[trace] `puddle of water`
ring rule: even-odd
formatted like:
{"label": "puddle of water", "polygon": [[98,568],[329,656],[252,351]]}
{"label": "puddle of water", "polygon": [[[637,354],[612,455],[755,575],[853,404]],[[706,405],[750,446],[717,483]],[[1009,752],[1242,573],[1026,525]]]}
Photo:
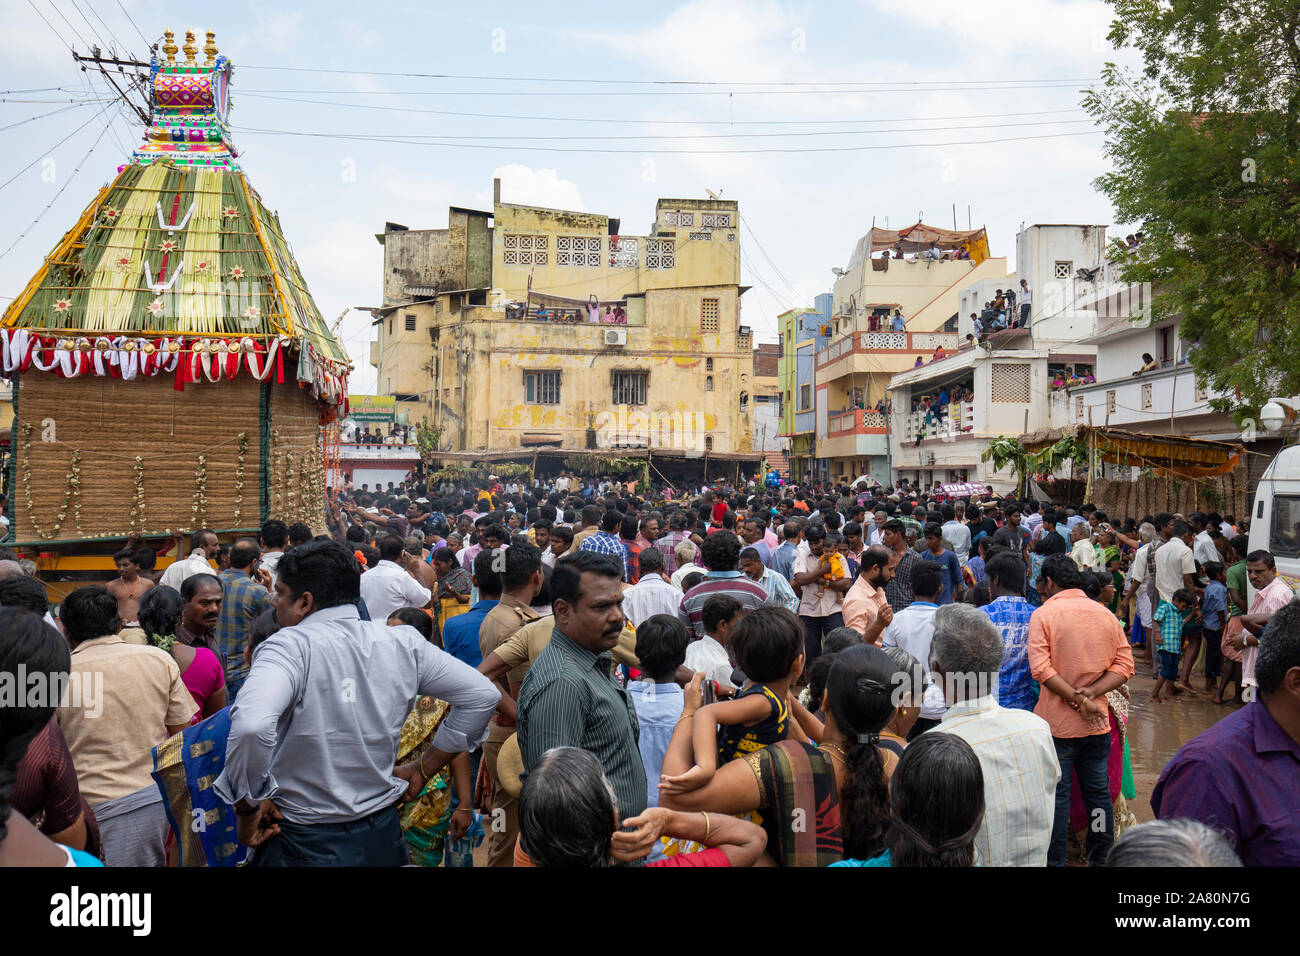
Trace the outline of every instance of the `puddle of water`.
{"label": "puddle of water", "polygon": [[1166,684],[1163,703],[1153,703],[1150,696],[1155,683],[1147,665],[1140,662],[1136,665],[1138,673],[1128,684],[1132,700],[1127,733],[1137,798],[1127,802],[1140,823],[1154,819],[1150,801],[1152,791],[1163,769],[1184,744],[1236,710],[1239,704],[1215,705],[1211,694],[1203,693],[1204,677],[1198,672],[1193,674],[1188,683],[1199,693],[1195,698],[1181,692],[1170,701]]}

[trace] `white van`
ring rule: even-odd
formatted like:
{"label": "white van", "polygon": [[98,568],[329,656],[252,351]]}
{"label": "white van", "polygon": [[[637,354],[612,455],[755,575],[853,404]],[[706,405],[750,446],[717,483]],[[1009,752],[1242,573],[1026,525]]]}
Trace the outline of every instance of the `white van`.
{"label": "white van", "polygon": [[1250,516],[1249,551],[1266,550],[1272,554],[1278,574],[1295,590],[1300,587],[1300,445],[1283,448],[1266,469],[1259,484]]}

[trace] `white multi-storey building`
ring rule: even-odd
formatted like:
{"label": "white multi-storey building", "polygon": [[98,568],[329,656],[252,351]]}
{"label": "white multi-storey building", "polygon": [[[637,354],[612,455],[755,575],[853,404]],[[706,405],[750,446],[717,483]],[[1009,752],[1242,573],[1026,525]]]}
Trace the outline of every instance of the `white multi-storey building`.
{"label": "white multi-storey building", "polygon": [[[1017,235],[1017,273],[999,277],[983,276],[961,288],[958,331],[963,343],[971,328],[970,312],[977,312],[997,289],[1019,288],[1019,278],[1025,278],[1033,294],[1027,325],[993,334],[977,347],[963,347],[953,355],[895,375],[890,380],[891,412],[890,426],[892,475],[923,484],[967,481],[988,483],[997,491],[1010,491],[1015,481],[1010,471],[997,472],[979,459],[991,441],[1000,436],[1022,436],[1053,425],[1053,408],[1066,406],[1065,382],[1087,379],[1095,375],[1096,347],[1087,340],[1096,332],[1095,285],[1101,277],[1105,253],[1105,227],[1093,225],[1033,225]],[[941,395],[950,399],[955,394],[967,396],[959,401],[940,404]]]}

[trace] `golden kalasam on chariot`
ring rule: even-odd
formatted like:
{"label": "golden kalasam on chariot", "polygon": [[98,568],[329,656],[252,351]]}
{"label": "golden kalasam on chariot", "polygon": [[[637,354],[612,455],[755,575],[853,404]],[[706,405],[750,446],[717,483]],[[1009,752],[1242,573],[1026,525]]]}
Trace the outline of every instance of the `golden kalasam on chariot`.
{"label": "golden kalasam on chariot", "polygon": [[111,539],[175,535],[205,527],[222,532],[257,529],[268,517],[307,522],[316,532],[324,531],[325,430],[344,410],[350,361],[314,304],[276,215],[268,210],[237,165],[228,125],[232,66],[207,33],[203,62],[190,32],[181,61],[170,31],[153,57],[149,82],[152,115],[145,142],[99,193],[4,314],[0,327],[4,374],[13,381],[14,415],[9,483],[13,542],[22,549],[100,542],[111,551]]}

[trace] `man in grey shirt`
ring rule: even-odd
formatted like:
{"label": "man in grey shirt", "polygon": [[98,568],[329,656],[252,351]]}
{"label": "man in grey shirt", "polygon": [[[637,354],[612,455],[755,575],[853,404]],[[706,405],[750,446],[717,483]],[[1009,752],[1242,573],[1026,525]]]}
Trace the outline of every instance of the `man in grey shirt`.
{"label": "man in grey shirt", "polygon": [[616,556],[581,551],[558,559],[550,582],[555,621],[551,641],[529,669],[518,698],[518,739],[524,768],[536,767],[543,754],[555,747],[572,746],[588,750],[598,758],[615,793],[620,818],[639,815],[646,806],[646,778],[638,744],[639,726],[631,695],[613,679],[611,653],[624,626],[621,589],[622,563]]}
{"label": "man in grey shirt", "polygon": [[[287,551],[279,563],[274,604],[280,630],[257,647],[248,676],[232,711],[225,767],[214,786],[216,794],[236,808],[239,842],[256,849],[252,866],[320,865],[399,866],[409,862],[397,811],[399,800],[412,798],[451,757],[481,744],[501,695],[488,679],[425,640],[415,629],[361,621],[357,610],[360,570],[351,552],[336,542],[318,542]],[[451,703],[451,711],[418,761],[394,767],[401,729],[415,702],[423,694]]]}

